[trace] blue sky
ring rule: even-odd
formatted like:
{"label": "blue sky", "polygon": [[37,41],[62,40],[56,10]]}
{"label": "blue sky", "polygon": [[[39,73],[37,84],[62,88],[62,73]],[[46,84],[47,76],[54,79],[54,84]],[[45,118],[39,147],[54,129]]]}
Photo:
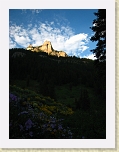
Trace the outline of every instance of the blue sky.
{"label": "blue sky", "polygon": [[97,9],[10,9],[9,12],[9,48],[26,48],[30,43],[34,46],[38,46],[43,44],[45,40],[51,41],[52,45],[54,49],[60,51],[64,51],[70,56],[78,56],[82,58],[84,57],[92,59],[94,59],[94,55],[90,52],[90,50],[95,48],[96,44],[96,43],[90,41],[90,37],[94,34],[92,30],[90,28],[92,25],[93,21],[96,17],[93,12],[97,12]]}

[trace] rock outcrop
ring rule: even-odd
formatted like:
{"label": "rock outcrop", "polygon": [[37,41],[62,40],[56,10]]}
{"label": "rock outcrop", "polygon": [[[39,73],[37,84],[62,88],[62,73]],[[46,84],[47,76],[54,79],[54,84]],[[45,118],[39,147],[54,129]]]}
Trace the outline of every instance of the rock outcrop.
{"label": "rock outcrop", "polygon": [[53,49],[50,41],[45,41],[42,46],[39,47],[39,49],[49,54],[54,51],[53,50]]}
{"label": "rock outcrop", "polygon": [[63,51],[58,51],[54,50],[50,41],[45,41],[43,44],[43,45],[35,47],[34,48],[31,44],[25,49],[38,52],[42,51],[40,52],[45,52],[49,54],[47,55],[51,55],[61,57],[59,56],[63,57],[67,57],[68,55]]}

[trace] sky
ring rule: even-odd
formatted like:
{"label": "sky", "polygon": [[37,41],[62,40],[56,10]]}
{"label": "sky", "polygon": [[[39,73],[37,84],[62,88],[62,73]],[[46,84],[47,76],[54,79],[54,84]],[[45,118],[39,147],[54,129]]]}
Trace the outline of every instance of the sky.
{"label": "sky", "polygon": [[76,56],[82,58],[96,59],[90,50],[95,49],[96,45],[96,42],[94,42],[90,41],[90,37],[95,33],[89,28],[93,26],[93,21],[96,17],[93,12],[97,12],[97,9],[9,9],[9,48],[25,48],[29,46],[30,44],[33,46],[39,46],[43,44],[46,40],[51,42],[52,46],[54,50],[62,51],[66,52],[68,56]]}

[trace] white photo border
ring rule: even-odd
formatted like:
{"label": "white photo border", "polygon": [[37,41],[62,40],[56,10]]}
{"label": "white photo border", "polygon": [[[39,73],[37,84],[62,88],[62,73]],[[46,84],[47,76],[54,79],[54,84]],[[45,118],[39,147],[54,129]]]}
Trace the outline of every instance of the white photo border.
{"label": "white photo border", "polygon": [[[0,93],[1,91],[0,99],[0,135],[0,148],[115,148],[115,1],[113,0],[88,0],[90,1],[84,0],[71,0],[64,2],[66,3],[60,1],[62,0],[57,0],[56,4],[55,2],[54,4],[54,0],[50,0],[45,1],[41,0],[18,0],[16,1],[12,0],[6,1],[8,0],[1,0],[0,13],[0,18],[1,22],[0,27],[0,39],[1,43],[0,62]],[[106,139],[70,139],[34,139],[9,139],[9,9],[55,9],[53,8],[58,9],[106,9],[106,34],[107,32],[106,39],[106,46],[108,51],[106,53],[107,60],[106,67],[106,76],[107,74],[106,81]]]}

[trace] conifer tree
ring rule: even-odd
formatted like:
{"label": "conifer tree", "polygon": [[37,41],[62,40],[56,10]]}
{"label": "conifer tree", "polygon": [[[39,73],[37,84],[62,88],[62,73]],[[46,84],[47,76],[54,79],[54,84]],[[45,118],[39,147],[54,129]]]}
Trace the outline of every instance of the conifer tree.
{"label": "conifer tree", "polygon": [[94,33],[95,34],[91,37],[90,41],[91,39],[92,42],[97,41],[97,44],[95,49],[94,49],[90,51],[94,53],[96,58],[97,58],[97,61],[101,62],[106,61],[106,9],[99,9],[97,13],[96,11],[94,14],[97,18],[93,20],[93,25],[94,26],[90,27]]}

